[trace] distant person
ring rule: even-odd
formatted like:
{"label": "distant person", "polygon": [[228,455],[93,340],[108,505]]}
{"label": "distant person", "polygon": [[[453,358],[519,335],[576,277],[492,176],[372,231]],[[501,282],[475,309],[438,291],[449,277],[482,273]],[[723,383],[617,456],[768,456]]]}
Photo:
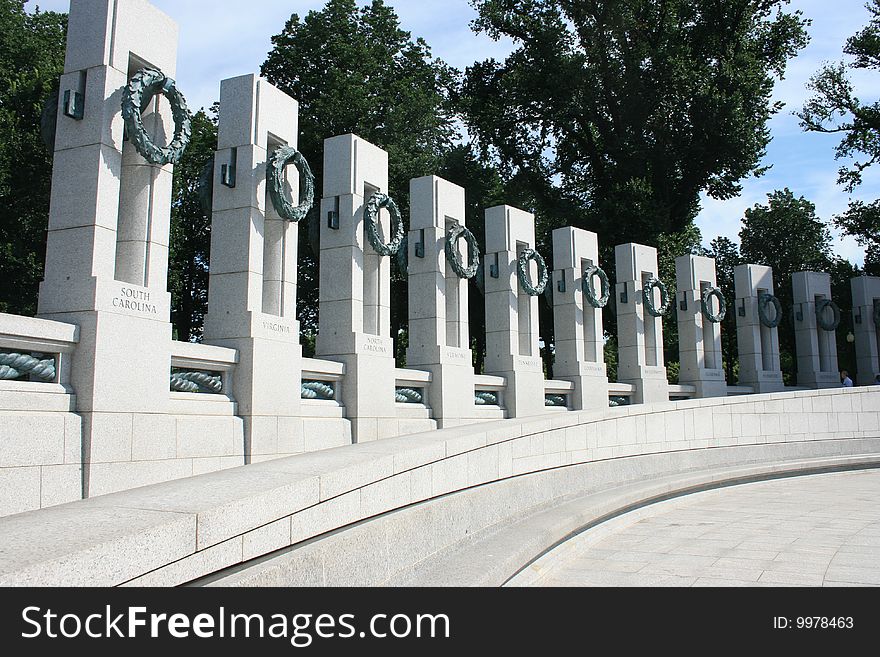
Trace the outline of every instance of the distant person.
{"label": "distant person", "polygon": [[854,385],[852,379],[848,376],[848,372],[844,369],[841,373],[841,383],[843,387],[853,387]]}
{"label": "distant person", "polygon": [[880,374],[877,374],[875,377],[874,385],[880,385]]}

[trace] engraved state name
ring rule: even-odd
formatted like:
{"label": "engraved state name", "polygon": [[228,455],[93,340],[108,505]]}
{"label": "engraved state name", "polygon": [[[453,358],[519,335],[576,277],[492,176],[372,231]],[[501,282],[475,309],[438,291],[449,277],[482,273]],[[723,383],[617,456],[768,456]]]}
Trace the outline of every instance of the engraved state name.
{"label": "engraved state name", "polygon": [[263,321],[262,324],[263,329],[274,333],[285,334],[292,334],[292,328],[288,325]]}
{"label": "engraved state name", "polygon": [[158,307],[152,301],[152,293],[144,290],[139,290],[123,286],[119,290],[118,295],[113,297],[112,304],[113,308],[158,316]]}
{"label": "engraved state name", "polygon": [[381,338],[371,337],[367,337],[363,340],[362,349],[366,352],[386,355],[390,352],[385,342]]}

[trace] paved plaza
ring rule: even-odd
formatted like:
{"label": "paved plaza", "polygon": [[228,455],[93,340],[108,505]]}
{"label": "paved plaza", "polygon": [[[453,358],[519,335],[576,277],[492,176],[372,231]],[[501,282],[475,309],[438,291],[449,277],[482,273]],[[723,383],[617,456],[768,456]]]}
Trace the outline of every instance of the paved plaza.
{"label": "paved plaza", "polygon": [[700,493],[660,503],[612,521],[611,527],[601,526],[584,532],[546,555],[523,574],[533,585],[556,586],[880,586],[880,470],[817,475],[755,483]]}

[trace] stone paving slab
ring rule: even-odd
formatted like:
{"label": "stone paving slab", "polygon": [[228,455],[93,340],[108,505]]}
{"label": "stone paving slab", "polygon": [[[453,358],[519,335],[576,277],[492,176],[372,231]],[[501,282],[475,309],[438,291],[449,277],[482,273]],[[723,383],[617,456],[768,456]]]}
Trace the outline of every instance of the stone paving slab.
{"label": "stone paving slab", "polygon": [[863,471],[823,474],[747,484],[699,493],[653,505],[649,511],[643,510],[629,522],[620,517],[615,531],[595,539],[592,528],[567,541],[531,565],[531,586],[762,586],[812,587],[829,586],[880,586],[880,470]]}
{"label": "stone paving slab", "polygon": [[[525,516],[514,522],[506,521],[473,536],[472,542],[441,551],[384,584],[403,586],[527,586],[540,579],[548,568],[547,557],[561,563],[587,548],[583,543],[565,539],[572,536],[586,536],[593,551],[589,557],[613,561],[611,568],[636,574],[631,564],[652,565],[648,560],[656,552],[680,560],[683,556],[712,557],[711,564],[742,544],[747,557],[757,550],[772,551],[776,556],[782,547],[793,545],[800,535],[794,533],[770,544],[752,541],[743,544],[743,536],[693,540],[693,528],[683,527],[681,522],[672,523],[685,534],[658,537],[655,525],[657,498],[666,495],[691,495],[708,484],[724,487],[735,486],[769,476],[805,476],[823,471],[830,466],[835,470],[879,466],[866,455],[867,460],[823,461],[814,460],[786,464],[785,469],[774,473],[759,472],[750,467],[697,472],[683,472],[667,478],[658,478],[572,498]],[[717,568],[709,575],[721,579],[756,581],[764,571],[760,569]],[[692,522],[709,532],[718,528],[701,516]],[[670,576],[667,568],[651,576],[651,583]],[[711,511],[716,519],[726,517],[728,506]],[[739,520],[754,520],[754,512],[741,513],[735,508]],[[581,581],[576,586],[600,585],[610,586],[609,582]],[[618,531],[638,525],[641,520],[647,521],[634,533]],[[767,516],[763,526],[779,524],[778,518]]]}

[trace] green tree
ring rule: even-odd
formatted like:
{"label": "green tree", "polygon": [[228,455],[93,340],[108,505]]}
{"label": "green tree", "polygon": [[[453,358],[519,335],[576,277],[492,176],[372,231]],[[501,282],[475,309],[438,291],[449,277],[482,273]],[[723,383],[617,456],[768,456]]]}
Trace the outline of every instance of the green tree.
{"label": "green tree", "polygon": [[737,196],[742,178],[757,172],[770,136],[766,121],[782,107],[770,101],[775,79],[783,75],[788,60],[807,43],[806,22],[799,14],[781,11],[787,0],[475,0],[479,14],[474,28],[494,38],[510,37],[517,47],[505,61],[486,60],[468,68],[459,96],[467,124],[486,156],[493,156],[507,174],[516,174],[543,207],[566,205],[578,209],[564,218],[599,233],[604,243],[615,244],[632,240],[655,245],[660,234],[682,232],[697,215],[701,191],[721,200]]}
{"label": "green tree", "polygon": [[0,311],[29,315],[35,313],[38,287],[42,277],[45,254],[45,233],[48,221],[52,160],[52,154],[43,142],[40,131],[41,113],[46,102],[57,89],[64,61],[67,18],[65,14],[35,11],[32,15],[25,12],[25,0],[0,0]]}
{"label": "green tree", "polygon": [[865,249],[865,273],[874,276],[880,276],[880,200],[869,203],[853,200],[845,213],[834,217],[834,224],[846,234],[854,237],[857,243]]}
{"label": "green tree", "polygon": [[172,319],[177,339],[183,341],[195,341],[201,337],[207,304],[211,217],[206,213],[200,198],[201,175],[206,163],[213,157],[217,143],[217,128],[216,121],[218,106],[214,105],[211,117],[203,110],[196,113],[192,121],[192,138],[179,163],[175,166],[173,182],[169,263],[169,290],[172,296]]}
{"label": "green tree", "polygon": [[828,227],[815,213],[815,205],[802,197],[796,198],[790,190],[786,189],[768,194],[768,205],[757,204],[752,208],[746,210],[742,229],[740,233],[742,258],[748,262],[772,267],[776,294],[786,311],[779,329],[780,353],[787,384],[793,384],[795,373],[794,328],[792,318],[792,274],[802,271],[829,271],[834,263],[831,247],[832,236]]}
{"label": "green tree", "polygon": [[[867,103],[858,98],[849,75],[850,71],[877,71],[880,67],[880,0],[872,0],[865,5],[870,15],[869,23],[856,34],[848,39],[844,48],[844,54],[850,57],[850,61],[828,64],[810,80],[809,88],[815,93],[799,114],[802,127],[807,131],[820,133],[841,134],[842,138],[836,149],[836,160],[851,160],[848,166],[841,166],[838,181],[850,194],[861,184],[863,172],[880,159],[880,101]],[[866,269],[875,274],[880,273],[880,200],[868,203],[855,200],[850,202],[847,212],[834,218],[835,224],[845,233],[854,237],[860,245],[866,248]]]}
{"label": "green tree", "polygon": [[827,65],[811,79],[809,86],[815,93],[798,115],[805,130],[824,133],[839,133],[844,136],[836,149],[836,159],[848,159],[862,155],[865,159],[840,168],[838,181],[850,192],[862,182],[862,172],[880,159],[880,102],[864,103],[856,95],[848,74],[848,70],[877,70],[880,66],[880,0],[871,0],[866,6],[871,16],[869,24],[858,33],[848,39],[843,52],[853,58],[850,63],[840,62]]}
{"label": "green tree", "polygon": [[[272,38],[273,48],[261,69],[262,75],[296,99],[300,105],[300,150],[313,167],[320,196],[324,138],[353,132],[389,151],[389,191],[405,215],[408,211],[409,179],[439,172],[456,136],[450,94],[458,72],[432,56],[427,42],[401,29],[394,9],[377,0],[359,10],[354,0],[329,0],[322,10],[309,12],[304,19],[292,14],[281,33]],[[305,332],[316,330],[317,286],[299,286],[299,314]],[[392,335],[396,337],[407,318],[405,281],[397,274],[393,282]],[[304,237],[300,266],[300,274],[316,279],[317,257],[313,218],[311,241],[307,225],[302,227]]]}
{"label": "green tree", "polygon": [[779,295],[783,294],[783,289],[790,288],[790,278],[792,274],[801,271],[826,271],[832,258],[831,243],[832,238],[829,228],[815,213],[815,205],[802,197],[795,198],[790,189],[786,189],[768,194],[768,205],[757,204],[752,208],[746,210],[742,229],[740,233],[742,257],[748,262],[772,267]]}

